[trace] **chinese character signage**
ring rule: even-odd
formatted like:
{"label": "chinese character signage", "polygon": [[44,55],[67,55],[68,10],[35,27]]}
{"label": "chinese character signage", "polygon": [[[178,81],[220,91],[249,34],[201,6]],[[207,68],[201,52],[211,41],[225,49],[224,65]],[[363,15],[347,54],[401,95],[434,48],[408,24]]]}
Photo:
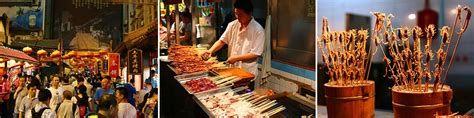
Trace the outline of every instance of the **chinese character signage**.
{"label": "chinese character signage", "polygon": [[120,68],[120,54],[118,53],[108,53],[108,72],[111,77],[114,78],[118,76],[119,76]]}
{"label": "chinese character signage", "polygon": [[128,51],[128,59],[127,68],[128,73],[133,74],[142,74],[142,51],[139,49],[134,48],[134,49]]}

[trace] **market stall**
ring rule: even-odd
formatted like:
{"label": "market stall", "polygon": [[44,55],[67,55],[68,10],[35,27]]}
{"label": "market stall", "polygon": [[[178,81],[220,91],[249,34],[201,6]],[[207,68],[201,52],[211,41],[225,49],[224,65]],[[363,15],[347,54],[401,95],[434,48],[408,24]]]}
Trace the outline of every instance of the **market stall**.
{"label": "market stall", "polygon": [[[255,15],[250,19],[254,27],[262,27],[258,35],[263,37],[252,37],[252,40],[261,40],[261,42],[246,42],[238,45],[249,45],[244,50],[251,49],[250,44],[255,43],[257,51],[257,57],[250,60],[235,63],[227,59],[239,54],[230,51],[233,47],[229,45],[220,50],[214,52],[208,56],[205,55],[219,40],[224,31],[230,27],[232,21],[236,21],[234,11],[234,1],[224,1],[218,0],[202,1],[186,0],[182,3],[171,0],[163,1],[161,23],[165,23],[160,30],[160,55],[160,83],[161,117],[289,117],[313,117],[315,112],[314,93],[314,63],[314,58],[306,58],[303,63],[299,59],[286,61],[281,58],[274,58],[269,54],[273,53],[271,42],[286,42],[290,41],[292,45],[291,49],[278,46],[278,51],[311,57],[314,53],[309,45],[303,51],[299,51],[294,44],[297,40],[289,40],[290,36],[272,36],[282,32],[292,32],[287,34],[295,35],[302,32],[294,32],[287,30],[295,30],[304,31],[305,41],[314,42],[314,29],[293,29],[286,26],[300,22],[311,24],[310,20],[297,20],[301,19],[310,19],[312,11],[305,14],[298,14],[295,19],[290,19],[286,21],[281,21],[270,19],[269,14],[282,15],[286,12],[267,12],[270,8],[275,10],[277,3],[283,4],[287,2],[252,1],[255,5],[255,12],[260,15]],[[309,5],[293,11],[306,10],[307,7],[311,8],[311,2],[298,2],[297,6]],[[239,63],[255,64],[254,68],[238,66]],[[190,44],[181,42],[188,41],[187,31],[191,31]],[[272,25],[282,25],[280,30],[273,30]],[[187,26],[191,24],[191,30],[184,30]],[[186,17],[191,13],[191,21]],[[283,55],[279,57],[289,57]]]}

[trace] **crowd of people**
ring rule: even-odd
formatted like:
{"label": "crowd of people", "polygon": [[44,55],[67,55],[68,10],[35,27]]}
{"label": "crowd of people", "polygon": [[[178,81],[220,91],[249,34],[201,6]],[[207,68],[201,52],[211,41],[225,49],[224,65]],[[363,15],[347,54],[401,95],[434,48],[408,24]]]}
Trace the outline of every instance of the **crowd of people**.
{"label": "crowd of people", "polygon": [[[63,76],[53,75],[44,81],[37,76],[28,76],[19,75],[11,78],[7,75],[3,75],[0,81],[0,98],[1,118],[152,118],[157,116],[158,109],[157,105],[158,99],[158,91],[155,78],[152,76],[146,79],[143,89],[139,90],[134,86],[135,80],[131,79],[126,82],[119,77],[113,78],[107,76],[84,74],[72,74]],[[151,71],[151,76],[155,71]]]}

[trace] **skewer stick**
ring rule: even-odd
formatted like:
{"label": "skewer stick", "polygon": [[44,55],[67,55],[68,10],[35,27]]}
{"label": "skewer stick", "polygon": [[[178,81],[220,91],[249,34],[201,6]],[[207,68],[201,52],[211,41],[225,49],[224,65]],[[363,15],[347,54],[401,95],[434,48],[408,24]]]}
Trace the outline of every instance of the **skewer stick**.
{"label": "skewer stick", "polygon": [[266,101],[259,103],[261,104],[253,105],[249,108],[255,109],[256,111],[256,109],[268,104],[272,103],[271,102],[270,100],[264,100]]}
{"label": "skewer stick", "polygon": [[252,108],[257,107],[267,103],[271,101],[269,99],[265,99],[260,101],[259,101],[255,103],[250,107]]}
{"label": "skewer stick", "polygon": [[[443,82],[441,88],[442,89],[444,85],[445,82],[446,84],[447,76],[447,75],[449,71],[453,61],[453,58],[456,52],[458,45],[460,41],[460,39],[467,28],[469,24],[472,12],[470,8],[468,7],[464,7],[463,10],[467,12],[466,17],[466,19],[464,21],[463,26],[458,34],[459,35],[451,57],[449,64],[447,68],[446,73],[443,78]],[[454,35],[453,32],[455,28],[457,22],[456,22],[458,18],[456,18],[455,23],[454,27],[453,25],[452,33],[450,34]],[[457,17],[460,17],[461,11],[460,13],[460,9],[459,11],[460,6],[458,6],[458,10]]]}
{"label": "skewer stick", "polygon": [[286,109],[285,107],[281,106],[278,107],[265,113],[266,114],[268,115],[266,116],[271,116],[280,112]]}
{"label": "skewer stick", "polygon": [[278,104],[274,102],[270,103],[272,104],[268,104],[259,108],[258,108],[255,110],[259,112],[257,113],[261,113],[266,110]]}

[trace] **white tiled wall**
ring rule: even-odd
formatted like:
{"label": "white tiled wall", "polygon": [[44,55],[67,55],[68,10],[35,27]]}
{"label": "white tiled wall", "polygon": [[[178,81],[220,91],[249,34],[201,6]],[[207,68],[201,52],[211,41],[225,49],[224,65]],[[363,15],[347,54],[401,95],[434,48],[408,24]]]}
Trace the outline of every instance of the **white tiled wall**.
{"label": "white tiled wall", "polygon": [[287,81],[287,79],[291,79],[299,82],[304,83],[308,85],[311,85],[314,90],[315,86],[315,81],[311,80],[310,79],[295,75],[285,72],[276,69],[272,69],[272,77],[271,75],[268,79],[267,77],[267,83],[266,83],[262,86],[265,88],[271,89],[275,92],[277,93],[286,92],[297,92],[298,88],[298,85],[290,81]]}

